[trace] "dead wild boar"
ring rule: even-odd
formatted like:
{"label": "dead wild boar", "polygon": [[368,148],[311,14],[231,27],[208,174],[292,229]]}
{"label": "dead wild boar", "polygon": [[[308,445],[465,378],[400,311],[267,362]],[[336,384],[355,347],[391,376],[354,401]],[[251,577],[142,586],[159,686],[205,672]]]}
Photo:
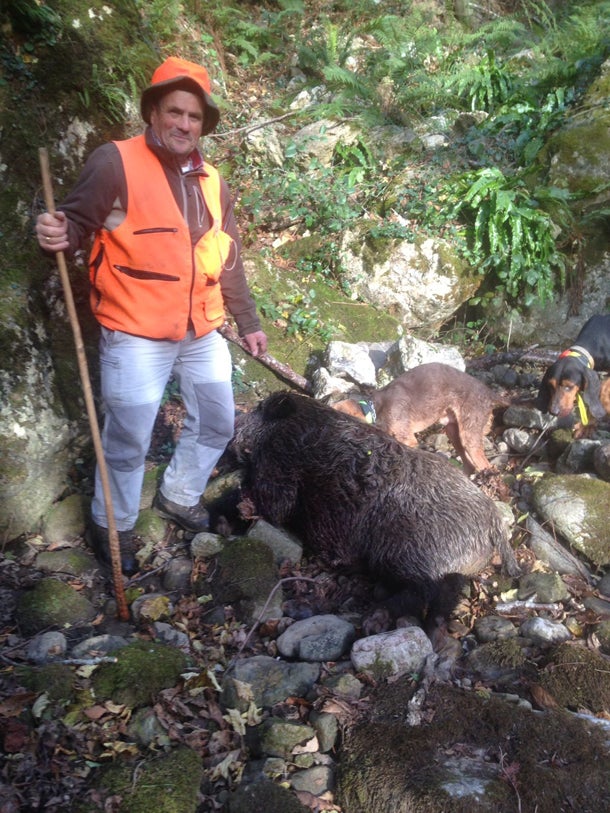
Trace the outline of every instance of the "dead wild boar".
{"label": "dead wild boar", "polygon": [[265,398],[252,412],[239,416],[231,450],[246,467],[246,487],[258,513],[271,523],[289,529],[333,568],[364,569],[379,579],[408,589],[419,610],[437,601],[442,583],[460,575],[475,575],[485,568],[497,550],[507,575],[516,576],[519,572],[506,525],[493,501],[485,495],[460,471],[436,454],[406,447],[376,427],[364,423],[308,397],[282,391]]}

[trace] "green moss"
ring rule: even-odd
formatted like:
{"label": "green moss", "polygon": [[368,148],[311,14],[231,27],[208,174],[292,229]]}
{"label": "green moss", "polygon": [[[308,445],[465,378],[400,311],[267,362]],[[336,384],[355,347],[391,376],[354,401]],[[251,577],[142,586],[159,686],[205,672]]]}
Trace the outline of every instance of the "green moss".
{"label": "green moss", "polygon": [[[565,713],[550,712],[535,714],[492,696],[486,698],[438,684],[427,693],[426,707],[430,712],[427,722],[415,727],[407,725],[397,711],[405,708],[411,689],[407,680],[375,690],[368,705],[369,722],[358,725],[347,733],[339,766],[337,802],[350,813],[406,813],[416,810],[421,813],[486,813],[491,810],[501,813],[514,813],[519,800],[520,809],[549,813],[573,807],[580,810],[598,810],[610,806],[610,787],[607,779],[610,762],[603,731]],[[503,771],[503,767],[512,769],[519,797]]]}
{"label": "green moss", "polygon": [[25,593],[20,598],[16,614],[19,625],[25,634],[32,634],[47,628],[72,626],[92,619],[95,615],[95,609],[87,599],[69,585],[53,578],[45,578],[38,582],[32,590]]}
{"label": "green moss", "polygon": [[547,666],[540,675],[540,683],[561,706],[574,710],[585,709],[595,714],[610,713],[610,672],[607,659],[595,652],[578,645],[566,643],[555,649]]}
{"label": "green moss", "polygon": [[162,689],[174,686],[187,665],[186,657],[177,649],[159,644],[141,641],[133,643],[116,652],[117,663],[103,664],[93,675],[93,685],[96,696],[99,700],[111,699],[115,702],[134,707],[150,703]]}
{"label": "green moss", "polygon": [[[586,556],[594,565],[603,566],[609,563],[610,530],[608,523],[608,505],[610,501],[610,484],[596,478],[580,475],[547,475],[534,484],[534,499],[536,507],[545,518],[552,520],[557,531],[570,540],[571,545]],[[572,504],[572,510],[561,514],[552,510],[555,504]]]}
{"label": "green moss", "polygon": [[476,651],[477,657],[477,663],[484,666],[499,666],[503,668],[516,669],[522,667],[525,662],[525,657],[523,649],[515,638],[506,638],[481,645]]}
{"label": "green moss", "polygon": [[[185,747],[178,747],[165,754],[143,760],[139,758],[136,771],[134,764],[115,764],[99,772],[95,781],[96,785],[113,795],[117,795],[121,798],[120,813],[192,813],[198,808],[199,790],[204,773],[201,758],[193,751]],[[88,813],[90,807],[77,806],[74,813]]]}
{"label": "green moss", "polygon": [[18,676],[21,683],[32,692],[41,693],[46,693],[51,705],[66,705],[73,702],[76,696],[74,685],[74,674],[72,669],[69,665],[57,663],[58,664],[49,664],[39,667],[22,667],[18,669]]}
{"label": "green moss", "polygon": [[299,802],[295,795],[285,788],[275,784],[270,779],[248,784],[243,784],[230,796],[230,813],[252,813],[252,811],[264,811],[268,813],[275,811],[283,813],[306,813],[312,808],[306,807]]}
{"label": "green moss", "polygon": [[[216,604],[233,604],[237,619],[249,622],[259,615],[268,596],[277,583],[277,569],[271,548],[259,540],[243,537],[233,539],[221,549],[217,558],[217,565],[211,585],[207,580],[196,585],[196,592],[204,595],[210,593],[210,586]],[[266,618],[281,616],[281,596],[277,591],[275,597],[266,610]]]}

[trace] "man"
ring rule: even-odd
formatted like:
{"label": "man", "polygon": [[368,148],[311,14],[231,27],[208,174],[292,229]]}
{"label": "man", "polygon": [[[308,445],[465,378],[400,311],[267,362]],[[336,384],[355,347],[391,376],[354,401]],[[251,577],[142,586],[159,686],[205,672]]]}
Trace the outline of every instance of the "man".
{"label": "man", "polygon": [[[219,121],[219,111],[210,96],[210,80],[204,67],[172,56],[155,69],[150,85],[142,94],[141,111],[148,128],[136,138],[104,144],[91,154],[75,187],[54,214],[44,212],[36,220],[37,241],[45,251],[73,253],[95,235],[89,261],[92,311],[101,325],[100,348],[101,389],[104,411],[102,440],[121,551],[122,571],[129,576],[137,570],[133,530],[138,515],[145,461],[157,412],[167,383],[172,373],[178,382],[186,411],[183,429],[154,501],[158,513],[194,534],[209,527],[209,515],[200,502],[209,477],[233,433],[234,417],[230,353],[218,329],[225,320],[225,307],[234,317],[240,334],[253,356],[266,352],[267,343],[244,275],[239,239],[228,187],[216,170],[203,159],[198,147],[200,137],[211,132]],[[92,538],[98,557],[110,561],[106,506],[98,471],[92,505]]]}

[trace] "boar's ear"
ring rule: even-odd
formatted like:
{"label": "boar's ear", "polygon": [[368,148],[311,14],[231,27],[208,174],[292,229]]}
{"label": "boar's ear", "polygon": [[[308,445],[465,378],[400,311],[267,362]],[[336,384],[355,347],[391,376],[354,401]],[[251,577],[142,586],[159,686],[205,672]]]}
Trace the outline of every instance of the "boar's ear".
{"label": "boar's ear", "polygon": [[286,392],[279,392],[270,396],[263,405],[263,420],[279,420],[287,418],[293,415],[297,410],[297,405],[293,394]]}

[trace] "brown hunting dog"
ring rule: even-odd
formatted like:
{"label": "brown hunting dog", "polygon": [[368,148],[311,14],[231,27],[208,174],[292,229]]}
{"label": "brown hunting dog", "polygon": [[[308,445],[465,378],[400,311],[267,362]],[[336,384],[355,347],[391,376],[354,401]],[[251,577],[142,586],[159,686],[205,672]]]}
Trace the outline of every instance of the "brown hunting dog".
{"label": "brown hunting dog", "polygon": [[407,371],[379,390],[367,387],[362,389],[363,396],[350,398],[333,404],[334,409],[376,425],[405,445],[411,447],[417,447],[416,434],[435,424],[441,424],[463,463],[464,473],[469,474],[490,468],[491,464],[484,453],[484,437],[491,428],[494,409],[508,406],[509,402],[477,379],[447,364],[433,362],[420,365]]}
{"label": "brown hunting dog", "polygon": [[610,314],[593,316],[584,325],[572,346],[562,352],[554,363],[546,370],[539,389],[536,405],[541,411],[561,418],[570,415],[577,404],[582,407],[580,413],[581,432],[590,419],[598,420],[610,413],[610,379],[601,382],[598,372],[610,372]]}

